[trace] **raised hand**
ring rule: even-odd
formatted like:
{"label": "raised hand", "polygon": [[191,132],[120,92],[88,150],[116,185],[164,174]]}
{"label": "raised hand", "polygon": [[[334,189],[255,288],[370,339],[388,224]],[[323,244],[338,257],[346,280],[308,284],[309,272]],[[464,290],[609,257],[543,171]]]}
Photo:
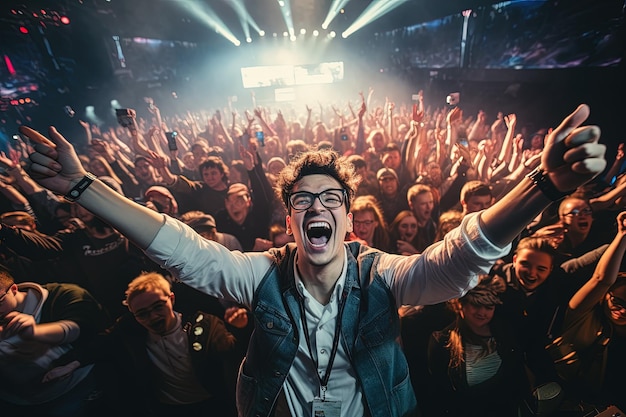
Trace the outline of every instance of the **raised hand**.
{"label": "raised hand", "polygon": [[19,131],[29,138],[34,145],[34,150],[29,154],[30,163],[26,170],[31,177],[44,187],[58,193],[65,194],[69,192],[73,185],[85,176],[86,172],[77,155],[74,148],[54,127],[50,127],[48,133],[49,139],[38,132],[26,126],[20,126]]}
{"label": "raised hand", "polygon": [[3,165],[6,169],[10,170],[16,167],[18,164],[10,158],[3,152],[0,152],[0,165]]}
{"label": "raised hand", "polygon": [[367,110],[367,106],[362,94],[361,92],[361,99],[362,97],[361,104],[359,109],[358,116],[359,118],[363,118]]}
{"label": "raised hand", "polygon": [[[253,116],[250,114],[248,110],[246,110],[245,113],[248,124],[247,127],[249,129],[255,121],[255,116]],[[257,110],[254,110],[255,114],[256,114]]]}
{"label": "raised hand", "polygon": [[239,144],[239,153],[240,157],[244,164],[245,168],[249,171],[253,169],[254,169],[255,163],[255,156],[241,144]]}
{"label": "raised hand", "polygon": [[460,124],[462,122],[463,118],[462,110],[458,107],[456,107],[449,111],[446,117],[446,122],[448,126],[456,125]]}
{"label": "raised hand", "polygon": [[558,127],[548,134],[541,160],[542,166],[548,173],[550,179],[557,189],[564,192],[568,192],[589,181],[605,169],[606,161],[604,157],[606,149],[605,145],[599,144],[600,130],[598,126],[580,126],[588,117],[591,109],[585,104],[581,104],[576,110],[564,119]]}
{"label": "raised hand", "polygon": [[414,103],[412,107],[412,120],[419,123],[423,120],[424,116],[424,111],[420,110],[419,109],[418,103]]}
{"label": "raised hand", "polygon": [[619,213],[616,218],[617,222],[617,233],[621,235],[625,235],[626,233],[626,211],[622,211],[624,212]]}
{"label": "raised hand", "polygon": [[511,127],[516,125],[516,114],[509,114],[509,115],[504,117],[504,121],[506,125],[506,127],[510,129]]}

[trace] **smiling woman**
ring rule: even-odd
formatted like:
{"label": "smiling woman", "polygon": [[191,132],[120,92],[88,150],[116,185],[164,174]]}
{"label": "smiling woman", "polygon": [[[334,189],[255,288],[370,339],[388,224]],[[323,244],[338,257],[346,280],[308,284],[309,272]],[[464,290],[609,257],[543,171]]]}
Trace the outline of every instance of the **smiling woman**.
{"label": "smiling woman", "polygon": [[486,276],[476,287],[459,299],[451,302],[457,311],[457,319],[442,331],[437,331],[432,334],[428,351],[428,359],[430,374],[427,386],[428,394],[424,396],[424,414],[431,416],[455,415],[474,416],[516,416],[519,405],[529,391],[529,386],[524,370],[521,353],[516,344],[509,325],[500,321],[495,315],[495,306],[502,303],[498,294],[506,287],[500,279]]}

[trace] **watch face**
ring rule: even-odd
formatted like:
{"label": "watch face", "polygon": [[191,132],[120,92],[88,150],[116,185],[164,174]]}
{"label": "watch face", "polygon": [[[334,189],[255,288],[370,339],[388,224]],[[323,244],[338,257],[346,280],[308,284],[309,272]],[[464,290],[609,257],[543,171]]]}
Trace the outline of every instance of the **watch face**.
{"label": "watch face", "polygon": [[96,178],[93,174],[87,173],[65,196],[65,199],[71,202],[76,201],[80,196],[91,184]]}

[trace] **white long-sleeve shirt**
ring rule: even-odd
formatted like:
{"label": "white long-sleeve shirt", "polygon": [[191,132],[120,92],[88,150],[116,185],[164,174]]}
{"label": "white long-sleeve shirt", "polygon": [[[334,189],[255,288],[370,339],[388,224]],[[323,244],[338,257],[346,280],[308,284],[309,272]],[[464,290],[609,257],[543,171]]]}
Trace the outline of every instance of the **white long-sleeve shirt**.
{"label": "white long-sleeve shirt", "polygon": [[[428,248],[420,255],[406,256],[382,253],[375,267],[394,294],[397,305],[423,305],[436,303],[460,296],[477,284],[478,274],[488,272],[493,262],[508,253],[510,246],[500,248],[492,244],[480,230],[477,213],[465,217],[460,227],[447,234],[444,240]],[[229,299],[251,307],[255,290],[272,264],[274,258],[267,252],[232,252],[214,242],[203,239],[184,224],[167,217],[165,223],[147,250],[150,256],[170,270],[183,282],[199,290],[214,296]],[[310,416],[312,399],[319,394],[319,381],[315,373],[321,375],[325,373],[333,340],[341,291],[344,284],[347,258],[347,253],[344,257],[344,268],[328,304],[323,306],[310,296],[295,270],[296,288],[305,298],[305,312],[313,353],[318,361],[317,371],[307,345],[303,327],[299,326],[300,344],[292,367],[285,381],[284,389],[291,413],[295,416]],[[340,342],[328,385],[327,398],[342,400],[342,417],[350,415],[363,415],[362,388]]]}

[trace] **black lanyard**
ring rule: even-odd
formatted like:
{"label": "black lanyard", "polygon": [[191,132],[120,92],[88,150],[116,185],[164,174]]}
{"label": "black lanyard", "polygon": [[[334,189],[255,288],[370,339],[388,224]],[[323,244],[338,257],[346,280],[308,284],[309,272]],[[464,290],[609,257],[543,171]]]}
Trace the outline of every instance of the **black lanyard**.
{"label": "black lanyard", "polygon": [[304,329],[305,337],[310,356],[315,366],[316,372],[322,392],[322,401],[325,401],[325,394],[336,354],[337,353],[341,328],[342,317],[347,297],[347,292],[344,287],[339,305],[339,310],[336,319],[336,324],[332,347],[327,368],[323,377],[321,378],[318,371],[319,366],[319,362],[313,354],[312,350],[306,317],[306,313],[304,305],[304,300],[300,299],[301,318]]}

